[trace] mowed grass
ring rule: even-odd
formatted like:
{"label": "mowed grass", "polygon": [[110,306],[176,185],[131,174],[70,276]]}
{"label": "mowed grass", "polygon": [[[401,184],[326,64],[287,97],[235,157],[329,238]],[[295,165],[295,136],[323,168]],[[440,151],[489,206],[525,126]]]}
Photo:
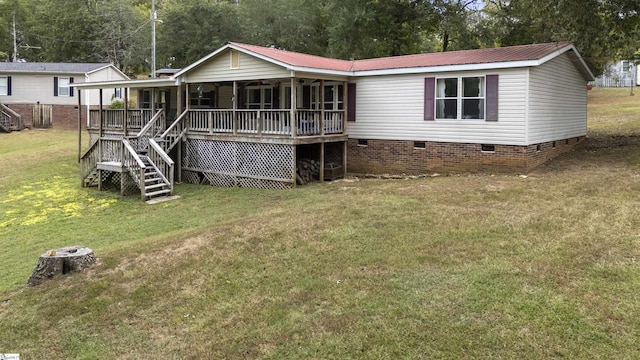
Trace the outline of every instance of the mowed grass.
{"label": "mowed grass", "polygon": [[[150,206],[133,197],[79,187],[75,132],[33,131],[0,135],[0,265],[0,352],[21,353],[24,358],[266,358],[333,359],[358,358],[639,358],[640,300],[640,206],[640,96],[629,96],[628,90],[595,89],[589,93],[589,140],[580,148],[525,176],[484,174],[447,176],[401,180],[345,180],[282,191],[231,189],[183,184],[176,186],[180,200]],[[41,253],[49,249],[77,244],[93,248],[99,260],[88,272],[56,279],[34,288],[23,288]]]}

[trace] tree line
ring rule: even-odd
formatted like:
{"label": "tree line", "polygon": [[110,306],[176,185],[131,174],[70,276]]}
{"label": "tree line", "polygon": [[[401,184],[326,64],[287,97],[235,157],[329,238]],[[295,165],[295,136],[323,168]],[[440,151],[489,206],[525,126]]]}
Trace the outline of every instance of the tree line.
{"label": "tree line", "polygon": [[[637,58],[640,45],[640,20],[637,0],[154,0],[157,12],[156,31],[156,56],[157,68],[167,67],[178,68],[186,66],[230,41],[273,47],[333,58],[354,59],[560,41],[573,41],[594,73],[600,73],[609,60]],[[151,54],[151,0],[0,0],[0,61],[89,62],[111,62],[130,75],[149,73]]]}

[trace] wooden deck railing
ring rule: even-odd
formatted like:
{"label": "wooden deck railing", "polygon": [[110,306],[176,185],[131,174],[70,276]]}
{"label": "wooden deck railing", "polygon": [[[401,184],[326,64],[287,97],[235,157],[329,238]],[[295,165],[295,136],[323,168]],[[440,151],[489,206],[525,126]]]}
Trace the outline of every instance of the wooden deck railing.
{"label": "wooden deck railing", "polygon": [[296,126],[292,129],[291,110],[231,110],[227,109],[217,110],[189,110],[187,115],[189,131],[197,133],[222,133],[290,136],[294,135],[301,136],[310,136],[330,134],[340,134],[344,132],[344,124],[345,116],[343,110],[330,111],[310,110],[297,110]]}
{"label": "wooden deck railing", "polygon": [[[127,129],[137,130],[141,129],[150,122],[154,115],[151,109],[128,109],[126,118],[127,122]],[[103,109],[103,120],[102,125],[103,129],[112,130],[123,130],[124,128],[125,113],[124,109]],[[91,109],[89,112],[89,129],[98,129],[100,126],[100,109]]]}
{"label": "wooden deck railing", "polygon": [[149,142],[148,157],[152,164],[159,170],[159,174],[167,184],[170,184],[171,193],[173,193],[174,180],[174,162],[166,153],[162,148],[154,139],[150,139]]}
{"label": "wooden deck railing", "polygon": [[[149,109],[128,110],[127,121],[127,129],[140,130],[138,137],[146,131],[150,138],[158,136],[162,130],[171,129],[176,136],[184,130],[195,133],[255,135],[298,136],[312,136],[338,134],[343,134],[345,129],[345,110],[296,110],[296,121],[291,121],[291,110],[286,109],[274,110],[190,109],[184,112],[168,128],[164,112],[160,118],[157,112],[153,117]],[[104,110],[103,119],[103,129],[112,130],[123,130],[124,110],[110,110]],[[90,117],[91,121],[90,129],[98,129],[99,119],[99,110],[90,110]],[[168,134],[165,130],[164,137]]]}

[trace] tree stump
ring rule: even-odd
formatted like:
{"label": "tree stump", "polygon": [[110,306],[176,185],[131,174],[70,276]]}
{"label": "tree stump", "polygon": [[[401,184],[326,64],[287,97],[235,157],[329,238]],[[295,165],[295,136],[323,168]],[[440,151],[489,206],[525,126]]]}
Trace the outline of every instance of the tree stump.
{"label": "tree stump", "polygon": [[27,282],[27,286],[35,286],[56,276],[75,272],[79,272],[95,263],[96,259],[92,250],[86,247],[80,246],[70,246],[55,250],[51,250],[41,255],[35,269]]}

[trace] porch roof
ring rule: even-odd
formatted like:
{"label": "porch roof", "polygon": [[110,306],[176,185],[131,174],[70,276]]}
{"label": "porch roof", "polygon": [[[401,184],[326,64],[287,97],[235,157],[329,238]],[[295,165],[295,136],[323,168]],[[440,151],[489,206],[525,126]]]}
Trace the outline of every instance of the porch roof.
{"label": "porch roof", "polygon": [[178,85],[175,79],[171,78],[161,78],[157,79],[131,80],[104,81],[98,82],[74,83],[68,85],[82,90],[89,89],[121,88],[141,88],[164,87],[172,87]]}

